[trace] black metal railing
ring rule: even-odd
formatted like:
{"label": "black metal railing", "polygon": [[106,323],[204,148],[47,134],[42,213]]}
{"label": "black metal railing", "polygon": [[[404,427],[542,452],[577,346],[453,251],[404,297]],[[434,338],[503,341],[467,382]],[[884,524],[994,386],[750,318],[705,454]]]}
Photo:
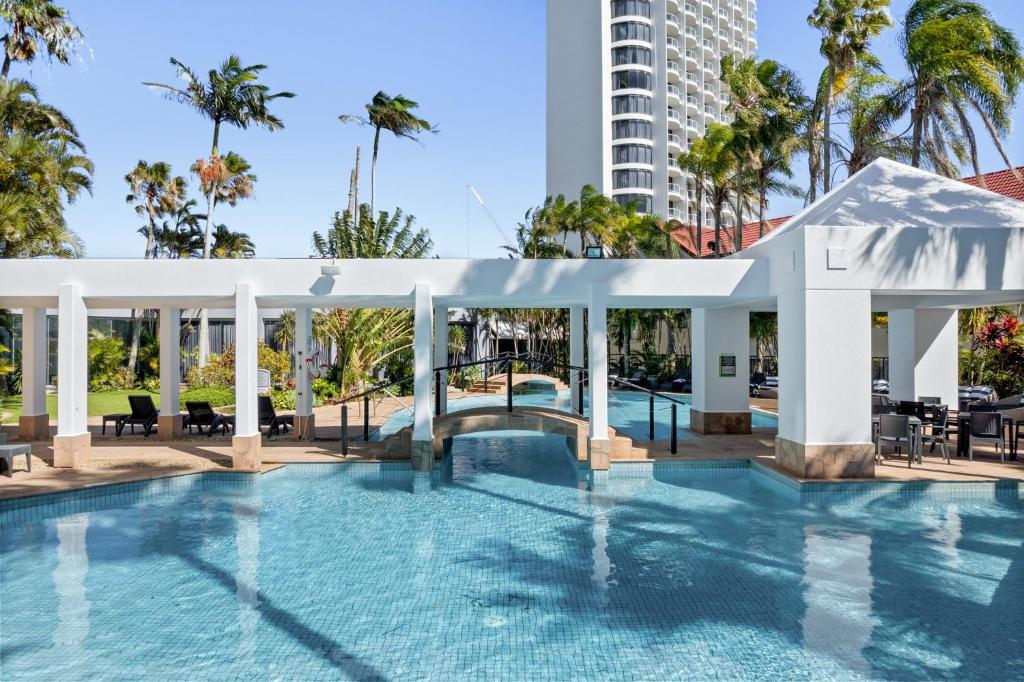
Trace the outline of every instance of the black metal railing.
{"label": "black metal railing", "polygon": [[609,382],[649,394],[649,428],[648,433],[650,442],[655,440],[655,401],[657,397],[670,402],[671,414],[670,454],[677,454],[678,438],[678,405],[687,405],[687,403],[671,395],[657,391],[617,377],[609,377]]}

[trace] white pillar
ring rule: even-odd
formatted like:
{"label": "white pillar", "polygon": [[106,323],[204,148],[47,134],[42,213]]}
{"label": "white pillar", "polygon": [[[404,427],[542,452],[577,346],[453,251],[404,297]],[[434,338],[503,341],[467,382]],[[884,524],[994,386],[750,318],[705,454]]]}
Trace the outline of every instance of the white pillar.
{"label": "white pillar", "polygon": [[312,328],[312,310],[308,307],[296,307],[295,312],[295,327],[294,350],[296,402],[294,434],[297,439],[308,440],[315,438],[315,417],[313,411],[313,400],[312,381],[307,361],[310,357],[313,349]]}
{"label": "white pillar", "polygon": [[778,298],[780,420],[775,459],[785,469],[806,478],[874,477],[874,457],[871,439],[871,296],[869,291],[800,290],[780,294]]}
{"label": "white pillar", "polygon": [[[442,367],[448,365],[448,310],[446,306],[438,305],[433,307],[433,335],[434,339],[433,360],[433,367]],[[441,397],[441,413],[445,414],[447,410],[447,394],[448,372],[443,370],[440,374],[440,380],[442,384]]]}
{"label": "white pillar", "polygon": [[[570,317],[569,346],[569,364],[575,367],[583,367],[585,360],[585,351],[586,335],[584,315],[585,309],[581,306],[574,306],[569,309]],[[582,412],[583,406],[578,404],[580,394],[580,378],[578,370],[570,370],[570,380],[571,398],[570,403],[576,411]]]}
{"label": "white pillar", "polygon": [[44,308],[26,308],[22,310],[22,414],[19,420],[19,437],[23,440],[47,439],[49,435],[49,417],[46,404],[47,362],[47,312]]}
{"label": "white pillar", "polygon": [[87,466],[92,438],[87,428],[88,368],[88,314],[80,286],[75,284],[60,284],[58,291],[58,428],[54,443],[54,466],[58,468],[70,468]]}
{"label": "white pillar", "polygon": [[592,469],[607,469],[611,451],[608,429],[608,358],[607,335],[607,284],[595,284],[591,287],[589,307],[589,381],[590,425],[589,462]]}
{"label": "white pillar", "polygon": [[959,348],[957,311],[945,309],[890,310],[888,328],[889,360],[889,394],[893,399],[916,401],[919,396],[941,397],[941,402],[955,409],[958,405],[958,376]]}
{"label": "white pillar", "polygon": [[181,309],[176,307],[161,307],[159,313],[159,335],[160,349],[159,364],[160,386],[160,415],[158,419],[158,435],[161,440],[171,440],[181,435],[182,427],[182,416],[180,412],[180,345]]}
{"label": "white pillar", "polygon": [[414,422],[411,457],[413,468],[422,471],[427,471],[432,467],[434,456],[432,399],[431,392],[433,370],[433,311],[430,284],[420,283],[415,286],[414,295]]}
{"label": "white pillar", "polygon": [[749,311],[742,308],[694,309],[692,313],[692,372],[693,400],[690,414],[691,430],[702,434],[747,434],[751,432],[752,421],[749,403]]}
{"label": "white pillar", "polygon": [[235,430],[233,440],[233,464],[234,468],[255,469],[261,467],[261,434],[258,419],[257,357],[259,320],[254,287],[251,283],[237,283],[235,294]]}

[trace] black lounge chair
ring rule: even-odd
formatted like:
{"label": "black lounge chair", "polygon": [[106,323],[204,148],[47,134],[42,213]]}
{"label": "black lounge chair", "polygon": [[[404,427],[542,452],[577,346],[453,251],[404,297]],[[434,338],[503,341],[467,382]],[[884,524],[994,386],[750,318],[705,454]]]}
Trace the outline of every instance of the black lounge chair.
{"label": "black lounge chair", "polygon": [[194,426],[202,436],[205,427],[207,437],[211,437],[217,428],[221,428],[223,434],[227,434],[230,423],[223,415],[215,412],[209,402],[186,402],[186,409],[188,413],[188,421],[187,426],[191,434]]}
{"label": "black lounge chair", "polygon": [[159,413],[154,404],[151,396],[145,395],[129,395],[128,399],[131,410],[131,414],[119,422],[116,431],[118,438],[122,435],[125,426],[130,426],[134,435],[136,425],[143,427],[145,437],[149,436],[157,421]]}
{"label": "black lounge chair", "polygon": [[282,429],[286,434],[290,427],[294,427],[294,415],[277,415],[270,396],[262,395],[258,396],[259,424],[262,426],[268,426],[268,436],[276,436]]}
{"label": "black lounge chair", "polygon": [[671,388],[672,392],[681,393],[688,393],[692,391],[692,374],[689,369],[685,369],[678,374],[671,384]]}

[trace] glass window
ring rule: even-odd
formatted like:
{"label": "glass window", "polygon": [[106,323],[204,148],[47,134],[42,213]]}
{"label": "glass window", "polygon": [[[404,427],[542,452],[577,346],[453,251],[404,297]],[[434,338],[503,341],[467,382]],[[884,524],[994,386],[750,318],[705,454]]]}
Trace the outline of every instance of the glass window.
{"label": "glass window", "polygon": [[613,170],[613,189],[620,189],[638,188],[642,189],[653,189],[653,172],[648,170],[634,169]]}
{"label": "glass window", "polygon": [[627,89],[637,89],[652,90],[652,78],[650,72],[630,70],[612,73],[612,90]]}
{"label": "glass window", "polygon": [[617,47],[612,49],[612,65],[615,66],[637,64],[635,65],[651,66],[653,61],[652,56],[652,50],[641,46],[628,45],[628,46]]}
{"label": "glass window", "polygon": [[634,113],[652,115],[652,98],[641,95],[619,95],[612,98],[613,114],[617,115],[621,114]]}
{"label": "glass window", "polygon": [[618,164],[625,164],[629,163],[653,165],[654,149],[650,146],[637,144],[613,145],[613,163]]}
{"label": "glass window", "polygon": [[620,205],[624,206],[633,205],[636,211],[640,213],[645,213],[649,214],[653,212],[653,199],[650,195],[638,194],[621,194],[613,197]]}
{"label": "glass window", "polygon": [[653,139],[651,122],[642,120],[626,119],[628,120],[615,121],[612,123],[613,129],[613,139],[633,138],[646,139]]}
{"label": "glass window", "polygon": [[650,18],[651,14],[651,6],[649,0],[612,0],[612,17],[629,16],[640,16]]}
{"label": "glass window", "polygon": [[622,22],[611,25],[612,35],[612,41],[637,40],[647,42],[651,42],[651,28],[649,24],[638,22]]}

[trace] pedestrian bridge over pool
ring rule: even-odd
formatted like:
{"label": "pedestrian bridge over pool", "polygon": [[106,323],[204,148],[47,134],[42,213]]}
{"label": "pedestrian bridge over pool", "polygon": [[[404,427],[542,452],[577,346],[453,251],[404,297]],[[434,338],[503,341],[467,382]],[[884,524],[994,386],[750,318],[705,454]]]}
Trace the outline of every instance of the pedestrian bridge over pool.
{"label": "pedestrian bridge over pool", "polygon": [[[505,431],[525,431],[564,436],[572,439],[578,461],[587,461],[590,430],[589,419],[578,414],[540,406],[516,406],[511,412],[504,406],[485,406],[447,413],[434,418],[433,455],[435,459],[443,455],[445,441],[457,436],[475,433]],[[408,426],[385,439],[385,446],[388,452],[409,453],[413,448],[413,426]],[[633,448],[633,440],[616,432],[614,428],[609,427],[610,450],[605,454],[612,459],[629,457]]]}

